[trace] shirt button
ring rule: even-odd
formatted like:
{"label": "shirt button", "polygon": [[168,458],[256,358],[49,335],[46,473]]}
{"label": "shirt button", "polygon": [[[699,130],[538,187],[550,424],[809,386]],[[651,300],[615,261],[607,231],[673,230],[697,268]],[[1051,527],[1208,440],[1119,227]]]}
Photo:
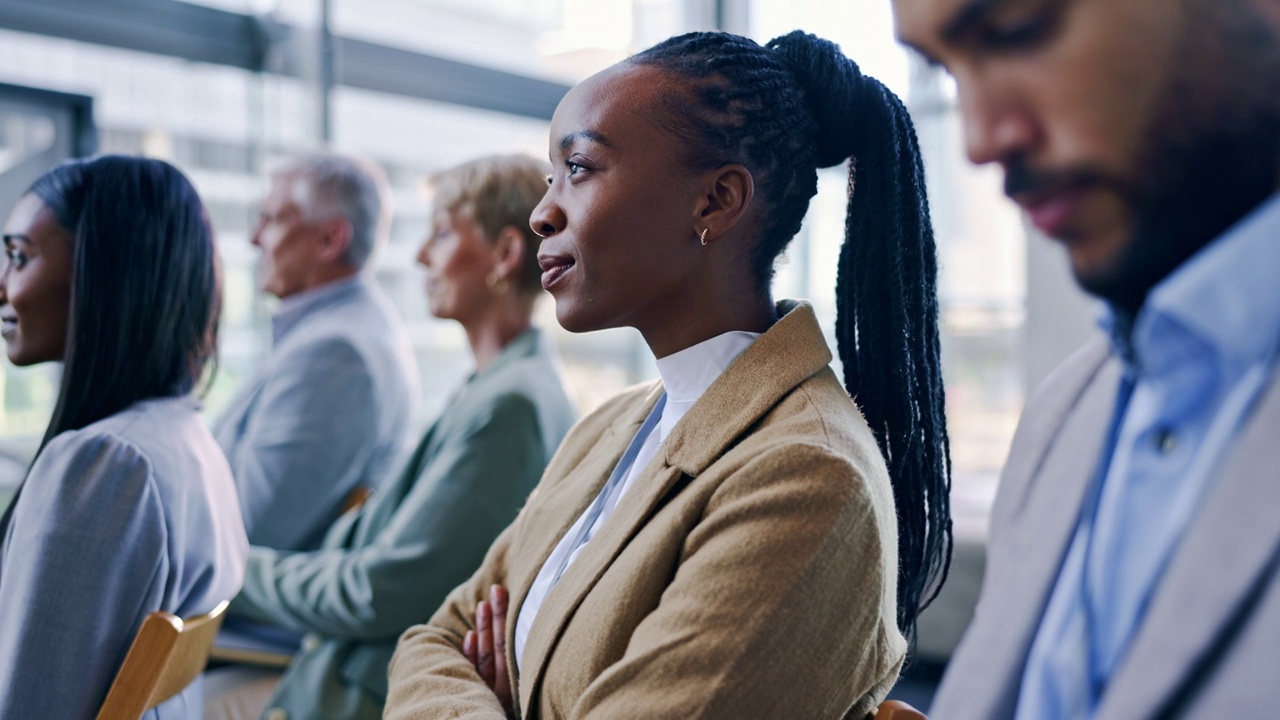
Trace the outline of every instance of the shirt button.
{"label": "shirt button", "polygon": [[1178,448],[1178,439],[1176,433],[1170,429],[1166,428],[1156,431],[1154,438],[1154,442],[1155,446],[1160,453],[1164,455],[1172,454]]}

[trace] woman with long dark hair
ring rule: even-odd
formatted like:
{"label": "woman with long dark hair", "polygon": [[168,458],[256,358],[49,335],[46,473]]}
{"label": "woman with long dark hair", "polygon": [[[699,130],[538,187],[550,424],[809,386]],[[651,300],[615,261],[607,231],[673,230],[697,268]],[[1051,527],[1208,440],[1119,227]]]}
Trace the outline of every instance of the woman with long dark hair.
{"label": "woman with long dark hair", "polygon": [[[570,331],[635,326],[656,356],[661,380],[626,392],[585,419],[570,433],[523,513],[491,549],[480,571],[454,592],[429,623],[406,632],[392,661],[386,717],[661,718],[829,718],[866,716],[896,682],[918,614],[945,575],[950,535],[948,448],[939,362],[935,252],[916,137],[902,102],[825,40],[795,32],[764,45],[725,33],[697,33],[668,40],[582,82],[563,99],[552,120],[550,189],[530,221],[544,239],[539,259],[561,323]],[[772,300],[770,285],[776,260],[798,231],[817,185],[816,169],[850,159],[850,198],[837,282],[837,336],[844,377],[841,385],[812,309],[804,302]]]}
{"label": "woman with long dark hair", "polygon": [[[6,260],[0,279],[0,322],[10,361],[22,366],[58,360],[64,364],[56,407],[35,459],[0,526],[0,718],[89,718],[95,715],[144,617],[157,609],[188,616],[207,612],[239,590],[248,546],[228,465],[190,397],[215,350],[220,294],[219,269],[213,237],[203,205],[187,178],[162,161],[114,155],[63,163],[38,179],[16,204],[3,231]],[[200,717],[198,683],[151,712],[148,719]]]}

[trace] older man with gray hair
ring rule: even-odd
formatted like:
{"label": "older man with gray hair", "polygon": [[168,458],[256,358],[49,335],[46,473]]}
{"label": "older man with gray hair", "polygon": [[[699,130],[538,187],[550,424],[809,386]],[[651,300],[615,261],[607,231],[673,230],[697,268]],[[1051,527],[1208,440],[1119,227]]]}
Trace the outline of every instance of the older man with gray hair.
{"label": "older man with gray hair", "polygon": [[385,175],[374,164],[327,153],[293,159],[276,170],[251,241],[262,253],[261,289],[281,299],[273,319],[273,349],[260,374],[252,380],[213,427],[217,440],[228,457],[238,488],[250,544],[288,551],[315,550],[352,491],[371,486],[388,474],[410,432],[418,394],[416,365],[403,323],[365,271],[385,240],[389,214]]}

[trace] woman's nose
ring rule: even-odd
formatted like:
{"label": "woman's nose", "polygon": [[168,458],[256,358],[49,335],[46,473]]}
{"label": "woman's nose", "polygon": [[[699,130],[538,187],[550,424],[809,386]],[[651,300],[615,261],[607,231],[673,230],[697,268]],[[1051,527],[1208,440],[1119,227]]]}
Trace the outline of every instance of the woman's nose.
{"label": "woman's nose", "polygon": [[560,207],[551,199],[552,193],[548,192],[532,212],[530,219],[530,226],[534,233],[543,238],[547,238],[563,230],[564,224],[564,214]]}

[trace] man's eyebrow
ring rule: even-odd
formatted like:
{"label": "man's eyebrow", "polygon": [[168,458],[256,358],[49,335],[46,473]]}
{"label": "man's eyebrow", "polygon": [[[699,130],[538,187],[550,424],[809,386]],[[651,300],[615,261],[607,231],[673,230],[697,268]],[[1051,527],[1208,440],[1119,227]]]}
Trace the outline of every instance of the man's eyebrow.
{"label": "man's eyebrow", "polygon": [[1008,0],[971,0],[962,6],[944,26],[941,37],[948,42],[955,42],[970,34],[974,27],[978,25],[989,13]]}
{"label": "man's eyebrow", "polygon": [[899,37],[897,41],[909,51],[917,55],[927,64],[931,66],[942,66],[942,63],[932,55],[922,49],[914,43],[909,40]]}
{"label": "man's eyebrow", "polygon": [[569,134],[565,136],[559,141],[558,146],[562,151],[567,149],[575,142],[581,139],[590,140],[608,147],[613,148],[614,146],[612,142],[602,134],[594,130],[584,129]]}

